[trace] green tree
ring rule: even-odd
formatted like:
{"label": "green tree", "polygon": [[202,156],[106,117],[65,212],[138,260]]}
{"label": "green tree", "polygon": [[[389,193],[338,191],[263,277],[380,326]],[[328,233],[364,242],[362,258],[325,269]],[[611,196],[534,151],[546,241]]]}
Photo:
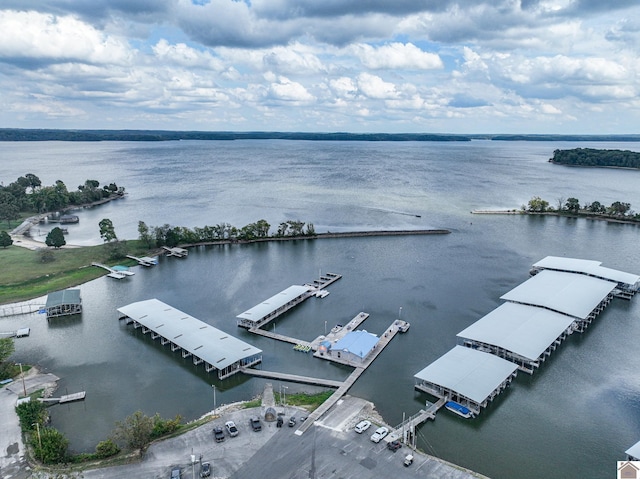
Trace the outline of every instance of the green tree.
{"label": "green tree", "polygon": [[46,407],[42,402],[34,400],[35,401],[24,402],[15,407],[17,416],[18,416],[21,428],[23,432],[28,432],[36,428],[35,424],[40,425],[37,427],[44,425],[47,417]]}
{"label": "green tree", "polygon": [[543,200],[539,197],[533,197],[528,203],[528,212],[544,212],[548,210],[549,204],[547,201]]}
{"label": "green tree", "polygon": [[571,212],[576,213],[579,211],[580,207],[579,200],[575,198],[571,197],[572,198],[568,198],[565,204],[566,211],[567,210]]}
{"label": "green tree", "polygon": [[153,238],[150,232],[149,227],[142,221],[138,221],[138,227],[139,239],[146,244],[148,248],[152,248],[151,247],[153,243]]}
{"label": "green tree", "polygon": [[100,235],[104,242],[107,243],[114,240],[117,240],[117,237],[115,231],[114,225],[110,219],[102,219],[99,223]]}
{"label": "green tree", "polygon": [[306,234],[308,236],[315,236],[316,234],[314,225],[312,223],[308,223],[307,225]]}
{"label": "green tree", "polygon": [[0,231],[0,246],[4,248],[5,248],[12,245],[13,241],[10,235],[5,231]]}
{"label": "green tree", "polygon": [[59,227],[54,227],[48,234],[45,240],[45,244],[48,246],[52,246],[56,248],[59,248],[65,245],[66,243],[63,232]]}
{"label": "green tree", "polygon": [[95,453],[98,458],[103,459],[114,455],[119,453],[120,449],[111,438],[98,443],[95,449]]}
{"label": "green tree", "polygon": [[150,442],[152,433],[154,428],[154,420],[144,414],[140,411],[137,411],[121,422],[117,422],[115,430],[113,434],[114,438],[123,442],[127,448],[132,450],[145,448]]}
{"label": "green tree", "polygon": [[16,220],[20,217],[20,213],[19,208],[16,204],[12,202],[13,203],[0,203],[0,220],[5,220],[8,226],[12,220]]}
{"label": "green tree", "polygon": [[30,442],[35,452],[36,457],[46,464],[53,464],[66,462],[68,458],[67,452],[69,441],[61,432],[53,428],[46,427],[37,429],[36,434],[32,433],[30,436]]}

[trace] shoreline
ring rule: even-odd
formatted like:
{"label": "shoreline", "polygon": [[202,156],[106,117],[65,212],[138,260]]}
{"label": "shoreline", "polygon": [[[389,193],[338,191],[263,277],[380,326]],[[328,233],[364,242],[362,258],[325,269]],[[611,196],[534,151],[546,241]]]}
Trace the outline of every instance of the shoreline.
{"label": "shoreline", "polygon": [[578,219],[584,219],[609,222],[614,223],[636,225],[640,225],[640,221],[632,219],[616,218],[608,217],[595,214],[580,213],[575,214],[564,212],[549,211],[545,212],[531,212],[512,209],[514,210],[472,210],[470,214],[489,215],[517,215],[540,216],[549,216],[564,217]]}

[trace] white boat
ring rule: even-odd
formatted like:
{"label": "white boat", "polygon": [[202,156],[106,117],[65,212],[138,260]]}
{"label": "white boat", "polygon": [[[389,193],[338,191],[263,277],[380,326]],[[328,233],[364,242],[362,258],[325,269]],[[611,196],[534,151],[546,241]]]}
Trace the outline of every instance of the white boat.
{"label": "white boat", "polygon": [[452,401],[449,401],[445,404],[445,408],[450,411],[464,418],[475,418],[475,413],[469,409],[456,402]]}

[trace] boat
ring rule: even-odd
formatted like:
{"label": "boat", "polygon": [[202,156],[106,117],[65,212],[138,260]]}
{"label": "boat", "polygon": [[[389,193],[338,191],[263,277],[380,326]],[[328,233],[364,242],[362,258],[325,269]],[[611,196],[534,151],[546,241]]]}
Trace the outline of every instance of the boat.
{"label": "boat", "polygon": [[317,294],[316,292],[316,297],[320,298],[324,298],[330,294],[331,293],[327,290],[320,290]]}
{"label": "boat", "polygon": [[445,408],[454,413],[464,418],[475,418],[475,413],[469,409],[456,402],[452,401],[445,402]]}

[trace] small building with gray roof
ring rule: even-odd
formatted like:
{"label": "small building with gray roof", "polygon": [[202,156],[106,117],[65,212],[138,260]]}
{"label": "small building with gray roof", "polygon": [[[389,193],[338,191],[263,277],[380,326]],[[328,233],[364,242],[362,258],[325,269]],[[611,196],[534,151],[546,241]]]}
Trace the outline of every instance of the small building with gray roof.
{"label": "small building with gray roof", "polygon": [[55,317],[78,314],[82,312],[82,301],[79,289],[68,289],[61,291],[53,292],[48,294],[45,307],[46,315],[47,319]]}

